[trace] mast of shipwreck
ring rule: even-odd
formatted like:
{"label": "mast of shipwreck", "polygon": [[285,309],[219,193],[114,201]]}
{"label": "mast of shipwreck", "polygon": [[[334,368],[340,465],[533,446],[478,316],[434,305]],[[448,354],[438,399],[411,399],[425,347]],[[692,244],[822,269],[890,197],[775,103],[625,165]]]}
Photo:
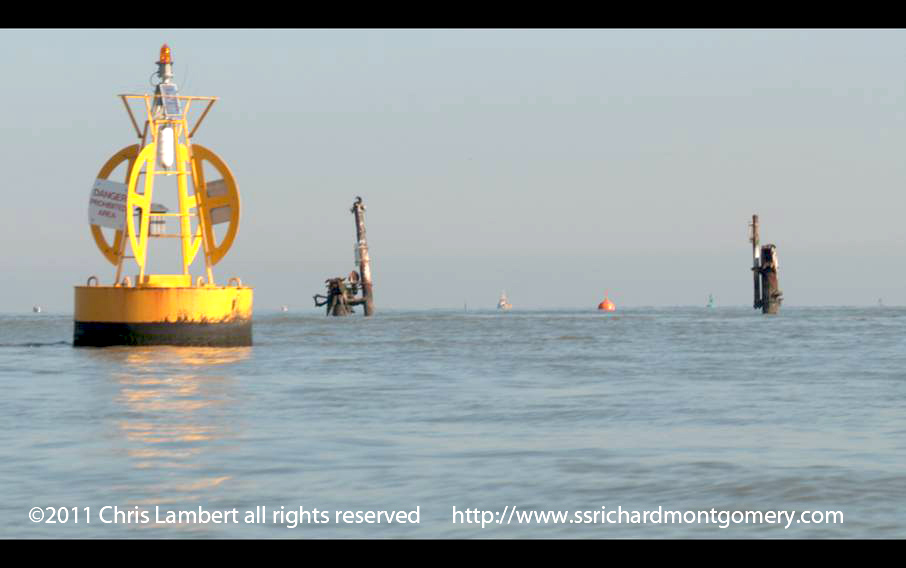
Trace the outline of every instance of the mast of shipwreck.
{"label": "mast of shipwreck", "polygon": [[[364,213],[366,208],[358,195],[350,211],[355,215],[357,241],[355,248],[356,265],[359,270],[350,272],[347,277],[338,277],[325,280],[327,295],[315,294],[314,299],[315,307],[326,306],[326,315],[331,316],[345,316],[354,313],[352,308],[356,305],[362,305],[366,317],[374,314],[373,286],[368,247],[366,236]],[[361,297],[355,296],[361,289]]]}
{"label": "mast of shipwreck", "polygon": [[750,240],[753,252],[753,263],[752,270],[753,274],[754,296],[753,309],[761,308],[764,314],[778,314],[783,298],[783,294],[779,288],[778,275],[779,263],[775,244],[766,244],[759,249],[759,220],[758,215],[753,215],[750,227]]}

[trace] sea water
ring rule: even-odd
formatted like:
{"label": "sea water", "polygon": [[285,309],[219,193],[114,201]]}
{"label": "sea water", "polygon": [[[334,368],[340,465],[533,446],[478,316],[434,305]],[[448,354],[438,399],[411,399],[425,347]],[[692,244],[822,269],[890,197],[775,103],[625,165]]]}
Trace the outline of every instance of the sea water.
{"label": "sea water", "polygon": [[[241,348],[116,347],[73,348],[71,314],[0,315],[0,538],[820,538],[901,538],[906,535],[906,308],[785,308],[775,317],[744,308],[636,308],[606,314],[593,311],[379,311],[375,317],[328,318],[314,311],[256,314],[253,347]],[[773,522],[740,516],[747,511],[790,515]],[[519,516],[562,511],[563,518]]]}

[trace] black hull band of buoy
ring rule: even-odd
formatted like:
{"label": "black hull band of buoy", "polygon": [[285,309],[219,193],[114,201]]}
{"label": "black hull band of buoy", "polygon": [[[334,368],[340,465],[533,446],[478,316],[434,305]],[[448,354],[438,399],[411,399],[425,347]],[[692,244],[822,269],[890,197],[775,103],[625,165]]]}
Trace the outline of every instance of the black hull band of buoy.
{"label": "black hull band of buoy", "polygon": [[75,322],[73,345],[98,347],[124,345],[134,346],[139,345],[205,346],[218,347],[252,346],[252,323],[250,319],[227,322],[206,323],[196,322],[113,323],[109,322]]}

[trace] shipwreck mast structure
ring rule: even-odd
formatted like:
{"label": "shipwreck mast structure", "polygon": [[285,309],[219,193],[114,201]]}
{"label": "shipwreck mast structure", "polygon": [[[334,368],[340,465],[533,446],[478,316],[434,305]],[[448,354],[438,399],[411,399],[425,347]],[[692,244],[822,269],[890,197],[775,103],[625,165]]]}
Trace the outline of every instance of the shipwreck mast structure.
{"label": "shipwreck mast structure", "polygon": [[373,288],[371,270],[371,263],[366,236],[364,212],[365,212],[365,207],[360,196],[358,195],[350,211],[354,214],[356,226],[357,241],[356,244],[356,254],[361,282],[362,294],[362,300],[365,316],[371,316],[374,312]]}
{"label": "shipwreck mast structure", "polygon": [[778,314],[784,296],[779,288],[778,276],[779,262],[775,244],[767,244],[759,248],[759,220],[758,215],[753,215],[750,227],[749,239],[752,245],[753,255],[753,264],[752,268],[753,276],[754,294],[753,309],[761,308],[764,314]]}
{"label": "shipwreck mast structure", "polygon": [[[313,298],[315,307],[326,306],[326,316],[346,316],[353,313],[353,306],[359,305],[363,306],[365,317],[372,316],[375,311],[370,257],[366,235],[364,213],[366,209],[361,197],[357,197],[350,210],[354,215],[356,225],[355,264],[359,271],[351,271],[347,277],[338,277],[325,280],[327,295],[315,294]],[[355,296],[361,289],[361,296]]]}

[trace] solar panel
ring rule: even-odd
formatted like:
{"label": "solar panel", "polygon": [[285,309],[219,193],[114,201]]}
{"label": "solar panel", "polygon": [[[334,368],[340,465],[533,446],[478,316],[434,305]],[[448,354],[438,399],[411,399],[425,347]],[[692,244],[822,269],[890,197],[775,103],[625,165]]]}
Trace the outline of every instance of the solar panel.
{"label": "solar panel", "polygon": [[181,118],[181,107],[179,99],[177,97],[177,88],[175,84],[164,83],[159,85],[164,112],[166,118]]}

